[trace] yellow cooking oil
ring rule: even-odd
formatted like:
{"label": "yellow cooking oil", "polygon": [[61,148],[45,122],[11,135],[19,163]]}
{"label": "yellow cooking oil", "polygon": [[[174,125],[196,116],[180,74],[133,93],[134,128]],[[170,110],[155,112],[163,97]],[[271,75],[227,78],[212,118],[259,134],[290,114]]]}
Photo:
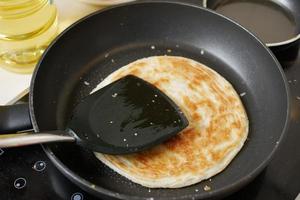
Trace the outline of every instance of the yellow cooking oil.
{"label": "yellow cooking oil", "polygon": [[58,33],[57,22],[57,10],[54,4],[49,0],[0,0],[0,67],[4,68],[11,71],[19,73],[31,73],[40,57],[43,53],[45,49]]}

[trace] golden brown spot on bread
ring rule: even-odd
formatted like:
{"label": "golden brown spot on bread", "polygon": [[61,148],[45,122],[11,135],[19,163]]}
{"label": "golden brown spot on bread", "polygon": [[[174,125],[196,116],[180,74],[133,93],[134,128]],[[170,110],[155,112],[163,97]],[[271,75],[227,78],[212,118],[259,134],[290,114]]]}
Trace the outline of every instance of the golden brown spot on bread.
{"label": "golden brown spot on bread", "polygon": [[216,111],[216,106],[212,101],[208,99],[209,100],[203,100],[197,103],[197,107],[206,107],[211,110],[213,111],[211,112],[216,112],[217,110]]}
{"label": "golden brown spot on bread", "polygon": [[241,125],[242,127],[240,120],[235,120],[237,121],[234,121],[232,125],[233,127],[234,128],[241,129]]}
{"label": "golden brown spot on bread", "polygon": [[229,95],[228,100],[230,104],[235,104],[237,100],[236,99],[235,97],[231,96],[230,97]]}
{"label": "golden brown spot on bread", "polygon": [[[231,132],[232,128],[232,123],[229,123],[228,118],[229,115],[225,114],[223,114],[214,117],[209,124],[209,125],[206,130],[207,130],[207,134],[211,137],[212,140],[218,143],[219,143],[229,138],[226,136]],[[220,126],[220,124],[225,124],[222,126]],[[226,123],[226,127],[225,125]]]}
{"label": "golden brown spot on bread", "polygon": [[225,112],[226,108],[224,105],[220,105],[222,106],[219,106],[219,112],[221,113]]}
{"label": "golden brown spot on bread", "polygon": [[167,78],[162,78],[158,81],[161,82],[163,84],[167,84],[171,81]]}
{"label": "golden brown spot on bread", "polygon": [[135,66],[136,67],[141,68],[146,66],[148,64],[144,62],[138,62],[140,63],[136,63]]}
{"label": "golden brown spot on bread", "polygon": [[194,68],[190,63],[188,63],[181,59],[174,59],[176,60],[172,60],[171,62],[173,65],[173,66],[178,67],[182,68],[180,69],[186,72]]}
{"label": "golden brown spot on bread", "polygon": [[179,144],[180,146],[181,140],[179,135],[175,135],[175,136],[171,138],[165,142],[164,143],[164,144],[167,148],[168,149],[172,151],[176,149],[177,146],[178,148]]}
{"label": "golden brown spot on bread", "polygon": [[183,96],[183,100],[185,104],[189,109],[191,111],[195,111],[197,109],[197,105],[193,102],[192,102],[188,96]]}
{"label": "golden brown spot on bread", "polygon": [[138,162],[144,164],[142,165],[147,165],[148,161],[148,159],[146,155],[147,154],[141,153],[139,154],[138,155],[137,153],[136,158]]}
{"label": "golden brown spot on bread", "polygon": [[119,166],[124,167],[126,165],[124,163],[118,160],[115,161]]}
{"label": "golden brown spot on bread", "polygon": [[195,121],[200,121],[202,119],[201,115],[200,115],[196,112],[195,111],[192,115],[192,120]]}
{"label": "golden brown spot on bread", "polygon": [[233,106],[231,105],[227,105],[230,103],[226,95],[225,95],[223,90],[219,88],[219,87],[216,83],[212,83],[210,86],[210,90],[212,90],[212,91],[218,100],[219,102],[220,100],[220,104],[225,106],[227,107],[229,106]]}
{"label": "golden brown spot on bread", "polygon": [[159,85],[168,84],[170,82],[169,79],[165,78],[163,78],[159,79],[159,80],[152,83],[154,85],[157,87],[161,86]]}
{"label": "golden brown spot on bread", "polygon": [[217,162],[219,161],[222,155],[222,152],[218,151],[216,152],[212,152],[211,155],[214,161]]}
{"label": "golden brown spot on bread", "polygon": [[192,128],[189,128],[185,130],[180,134],[176,135],[164,143],[164,144],[166,147],[168,149],[172,151],[174,150],[178,150],[186,152],[186,153],[191,150],[190,147],[190,141],[193,141],[197,135],[198,134],[196,130]]}
{"label": "golden brown spot on bread", "polygon": [[195,84],[191,83],[189,83],[188,86],[191,90],[196,90],[197,88],[197,86]]}
{"label": "golden brown spot on bread", "polygon": [[139,69],[135,69],[130,72],[132,75],[139,75],[140,74],[140,70]]}
{"label": "golden brown spot on bread", "polygon": [[196,77],[192,80],[194,85],[198,85],[203,81],[208,81],[209,79],[209,77],[207,75],[203,74],[198,74],[194,76]]}

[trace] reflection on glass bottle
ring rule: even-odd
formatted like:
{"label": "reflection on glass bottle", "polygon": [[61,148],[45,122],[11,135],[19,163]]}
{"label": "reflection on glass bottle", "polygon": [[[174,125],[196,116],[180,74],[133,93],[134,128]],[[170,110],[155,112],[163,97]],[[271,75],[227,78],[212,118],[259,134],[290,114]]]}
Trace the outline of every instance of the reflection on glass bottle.
{"label": "reflection on glass bottle", "polygon": [[49,43],[54,39],[57,34],[57,10],[50,0],[0,0],[0,67],[19,73],[31,73],[35,65]]}

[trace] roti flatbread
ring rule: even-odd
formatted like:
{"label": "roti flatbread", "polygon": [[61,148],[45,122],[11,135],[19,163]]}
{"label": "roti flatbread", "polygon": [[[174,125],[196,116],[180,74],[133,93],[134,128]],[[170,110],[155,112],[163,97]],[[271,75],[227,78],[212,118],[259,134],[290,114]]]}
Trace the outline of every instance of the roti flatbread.
{"label": "roti flatbread", "polygon": [[247,137],[248,131],[248,118],[239,96],[236,92],[231,84],[215,71],[193,60],[181,57],[165,56],[156,56],[138,60],[125,66],[114,72],[110,75],[93,90],[93,92],[112,82],[126,75],[131,74],[139,77],[153,84],[170,97],[181,109],[187,117],[189,121],[189,126],[181,132],[169,140],[149,150],[143,152],[126,155],[108,155],[99,153],[95,153],[96,157],[108,166],[123,176],[134,182],[147,187],[156,188],[178,188],[194,184],[211,177],[222,171],[231,161],[241,149]]}

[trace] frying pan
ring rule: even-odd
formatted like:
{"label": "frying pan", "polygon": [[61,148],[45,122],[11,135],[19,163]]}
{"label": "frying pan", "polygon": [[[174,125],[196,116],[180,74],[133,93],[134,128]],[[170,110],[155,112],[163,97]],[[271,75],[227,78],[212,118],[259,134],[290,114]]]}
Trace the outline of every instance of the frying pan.
{"label": "frying pan", "polygon": [[[264,44],[242,27],[230,20],[224,17],[206,9],[181,3],[152,1],[150,2],[136,3],[119,6],[92,14],[76,23],[61,34],[50,46],[46,51],[34,72],[30,88],[29,107],[32,124],[35,131],[43,131],[64,128],[74,106],[108,75],[119,68],[133,61],[144,57],[167,54],[187,57],[208,65],[230,81],[238,92],[246,94],[242,97],[250,122],[250,130],[248,139],[240,152],[228,167],[222,172],[209,180],[188,187],[177,189],[149,189],[133,183],[109,169],[96,159],[92,152],[72,144],[59,144],[43,145],[44,150],[50,159],[59,170],[74,183],[90,193],[104,199],[207,199],[224,197],[244,186],[263,170],[278,147],[286,130],[289,112],[289,99],[287,83],[282,70],[276,59]],[[27,106],[21,106],[14,110],[15,118],[21,117],[28,118]],[[10,119],[10,125],[6,127],[12,129],[16,124]],[[211,191],[203,191],[205,185],[211,186]],[[5,111],[9,113],[12,107]]]}

